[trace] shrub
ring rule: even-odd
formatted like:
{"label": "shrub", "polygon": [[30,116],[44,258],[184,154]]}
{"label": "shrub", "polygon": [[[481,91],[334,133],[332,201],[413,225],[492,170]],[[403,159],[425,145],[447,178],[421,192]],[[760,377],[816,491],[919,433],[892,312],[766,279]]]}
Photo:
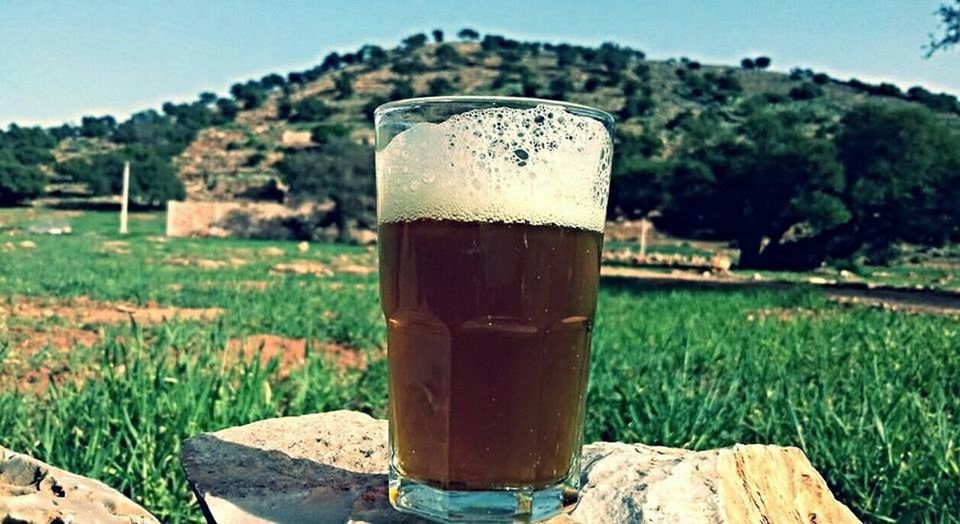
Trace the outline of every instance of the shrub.
{"label": "shrub", "polygon": [[20,203],[26,200],[41,196],[44,192],[46,177],[38,168],[21,164],[11,154],[0,151],[0,205],[11,205]]}
{"label": "shrub", "polygon": [[800,85],[792,88],[789,93],[790,98],[797,101],[810,100],[818,97],[822,95],[822,89],[817,85],[811,82],[805,82]]}

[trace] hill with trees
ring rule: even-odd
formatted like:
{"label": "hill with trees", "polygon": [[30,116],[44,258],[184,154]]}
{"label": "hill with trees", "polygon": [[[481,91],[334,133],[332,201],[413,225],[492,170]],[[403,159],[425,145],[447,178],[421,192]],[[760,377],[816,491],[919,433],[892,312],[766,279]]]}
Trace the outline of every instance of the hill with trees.
{"label": "hill with trees", "polygon": [[895,85],[840,80],[810,69],[796,68],[787,74],[770,71],[771,57],[744,57],[738,66],[707,65],[691,59],[649,60],[642,51],[608,42],[597,47],[520,41],[463,28],[452,40],[439,30],[413,35],[391,50],[368,44],[353,52],[331,52],[313,68],[284,74],[274,73],[232,85],[229,96],[203,93],[190,103],[164,103],[160,110],[142,110],[121,123],[109,116],[85,116],[79,124],[47,129],[12,127],[0,136],[0,204],[21,201],[42,194],[45,179],[80,183],[91,194],[116,194],[119,164],[132,162],[134,198],[144,205],[160,205],[170,198],[296,200],[315,197],[334,202],[334,222],[342,229],[373,224],[372,173],[373,109],[385,102],[407,97],[461,94],[526,96],[573,101],[605,109],[619,117],[610,218],[652,218],[660,229],[680,235],[728,240],[740,247],[742,267],[809,268],[826,260],[862,257],[883,261],[897,242],[942,243],[958,238],[960,141],[956,140],[960,105],[953,95],[933,93],[919,86],[903,91]]}

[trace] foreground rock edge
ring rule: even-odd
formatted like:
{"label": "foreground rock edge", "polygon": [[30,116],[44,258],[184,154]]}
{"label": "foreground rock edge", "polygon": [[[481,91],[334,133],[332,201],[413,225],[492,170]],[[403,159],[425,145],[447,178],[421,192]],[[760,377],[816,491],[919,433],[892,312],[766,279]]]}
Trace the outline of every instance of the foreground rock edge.
{"label": "foreground rock edge", "polygon": [[77,475],[0,446],[0,522],[22,524],[73,523],[97,522],[111,524],[115,523],[160,524],[158,519],[116,490],[99,481]]}
{"label": "foreground rock edge", "polygon": [[[356,412],[338,411],[320,414],[271,419],[193,437],[185,441],[180,456],[191,485],[210,523],[247,522],[338,522],[375,523],[420,522],[391,509],[387,500],[387,423]],[[639,444],[597,442],[584,447],[582,500],[574,513],[557,518],[550,523],[678,522],[793,522],[797,523],[826,522],[848,523],[860,522],[851,511],[836,499],[800,449],[764,445],[741,445],[700,452]]]}

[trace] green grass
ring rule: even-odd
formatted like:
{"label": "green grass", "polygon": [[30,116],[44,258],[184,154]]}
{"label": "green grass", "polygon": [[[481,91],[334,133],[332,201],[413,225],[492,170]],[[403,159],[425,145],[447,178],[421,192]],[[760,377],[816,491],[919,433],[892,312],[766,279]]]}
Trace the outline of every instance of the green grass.
{"label": "green grass", "polygon": [[[957,522],[960,511],[960,399],[960,326],[955,319],[827,304],[814,289],[799,286],[795,291],[652,286],[625,279],[604,280],[595,334],[586,440],[620,440],[703,449],[745,442],[801,446],[840,499],[868,522]],[[339,371],[319,355],[281,381],[276,364],[237,363],[223,358],[226,339],[249,334],[270,333],[341,343],[371,354],[385,342],[374,275],[323,277],[269,275],[273,263],[302,259],[331,262],[338,256],[368,262],[374,254],[363,248],[315,245],[304,255],[292,243],[182,239],[161,243],[148,241],[163,231],[162,217],[132,221],[128,256],[103,252],[102,242],[117,239],[115,214],[89,213],[69,219],[75,231],[70,237],[15,236],[0,241],[33,240],[37,249],[0,252],[0,298],[11,302],[17,296],[67,297],[81,295],[101,300],[226,309],[217,323],[175,322],[153,327],[130,325],[106,327],[104,340],[90,350],[76,349],[70,356],[99,365],[103,375],[86,383],[52,388],[41,396],[18,396],[0,382],[0,444],[85,475],[96,477],[130,495],[166,522],[202,522],[177,460],[181,440],[195,434],[265,418],[344,408],[385,416],[386,369],[376,358],[368,369]],[[171,257],[249,260],[244,266],[209,270],[164,264]],[[0,224],[23,223],[24,210],[0,212]],[[17,350],[0,330],[0,362]],[[261,257],[258,250],[271,245],[285,250],[282,257]],[[272,282],[265,290],[247,289],[237,284],[251,280]]]}

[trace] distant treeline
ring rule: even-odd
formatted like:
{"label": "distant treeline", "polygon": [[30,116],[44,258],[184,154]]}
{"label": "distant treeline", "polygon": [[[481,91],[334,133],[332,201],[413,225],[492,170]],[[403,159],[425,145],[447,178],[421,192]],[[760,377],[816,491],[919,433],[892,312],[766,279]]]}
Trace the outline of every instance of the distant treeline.
{"label": "distant treeline", "polygon": [[[608,42],[597,47],[519,41],[463,28],[456,37],[472,46],[453,45],[440,30],[412,35],[393,50],[367,44],[352,52],[330,52],[317,66],[283,75],[275,73],[232,85],[228,97],[206,92],[190,103],[164,103],[159,110],[142,110],[121,123],[111,116],[85,116],[78,124],[48,128],[11,126],[0,134],[0,204],[12,204],[40,196],[50,179],[81,184],[92,194],[117,194],[122,162],[132,162],[134,199],[151,206],[185,194],[172,162],[207,126],[231,126],[240,111],[258,110],[270,102],[271,117],[312,131],[312,148],[281,151],[284,159],[272,167],[289,187],[288,199],[321,198],[335,202],[334,213],[295,227],[305,236],[319,224],[335,224],[340,231],[374,225],[372,148],[349,138],[354,125],[370,127],[375,107],[392,99],[462,93],[460,72],[468,66],[488,70],[493,62],[496,73],[478,92],[557,99],[597,97],[624,123],[618,136],[610,218],[650,217],[670,233],[731,240],[742,249],[741,265],[753,267],[811,267],[829,259],[888,260],[898,242],[934,244],[958,240],[958,144],[955,125],[960,106],[955,96],[914,87],[904,92],[892,84],[870,85],[854,79],[844,82],[805,68],[790,71],[790,89],[766,90],[770,57],[744,57],[739,68],[708,66],[687,58],[650,63],[642,51]],[[357,103],[356,78],[366,72],[388,69],[386,95],[366,95]],[[825,95],[838,89],[863,92],[879,103],[839,107]],[[327,76],[334,86],[321,96],[303,94],[306,87]],[[67,154],[57,146],[67,139],[90,147],[84,154]],[[245,165],[256,166],[267,156],[260,143]],[[350,100],[356,118],[332,120]]]}

